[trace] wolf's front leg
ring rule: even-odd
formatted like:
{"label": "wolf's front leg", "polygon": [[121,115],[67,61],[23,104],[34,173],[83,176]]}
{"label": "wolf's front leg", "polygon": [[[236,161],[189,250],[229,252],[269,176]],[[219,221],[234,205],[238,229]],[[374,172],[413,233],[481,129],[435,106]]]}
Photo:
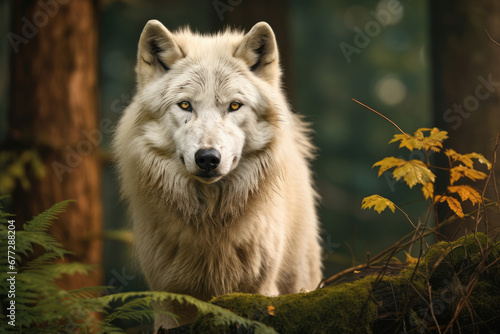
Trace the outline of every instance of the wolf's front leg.
{"label": "wolf's front leg", "polygon": [[276,283],[274,282],[270,282],[266,284],[265,284],[259,289],[258,293],[267,296],[277,296],[280,294]]}

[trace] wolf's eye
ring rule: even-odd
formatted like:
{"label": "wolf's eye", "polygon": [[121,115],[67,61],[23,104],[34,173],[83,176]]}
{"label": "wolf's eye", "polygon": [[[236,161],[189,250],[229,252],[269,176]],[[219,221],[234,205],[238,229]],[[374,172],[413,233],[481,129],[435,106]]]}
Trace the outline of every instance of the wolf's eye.
{"label": "wolf's eye", "polygon": [[192,111],[192,107],[190,103],[186,101],[182,101],[178,103],[178,106],[182,109],[186,111]]}
{"label": "wolf's eye", "polygon": [[239,109],[240,109],[240,108],[243,104],[239,102],[235,101],[234,101],[230,104],[229,108],[229,112],[235,111]]}

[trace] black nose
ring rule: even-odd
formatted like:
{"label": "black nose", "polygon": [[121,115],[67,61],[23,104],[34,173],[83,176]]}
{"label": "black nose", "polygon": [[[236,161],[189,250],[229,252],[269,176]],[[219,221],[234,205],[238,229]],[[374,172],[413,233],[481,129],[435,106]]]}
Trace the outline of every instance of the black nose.
{"label": "black nose", "polygon": [[195,161],[199,168],[207,172],[217,168],[220,163],[221,156],[218,150],[212,148],[208,149],[199,149],[195,154]]}

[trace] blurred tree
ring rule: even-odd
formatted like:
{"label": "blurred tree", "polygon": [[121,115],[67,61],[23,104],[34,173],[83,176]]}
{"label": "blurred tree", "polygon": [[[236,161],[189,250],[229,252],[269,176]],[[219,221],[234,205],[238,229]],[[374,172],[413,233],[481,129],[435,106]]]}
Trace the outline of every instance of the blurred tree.
{"label": "blurred tree", "polygon": [[[434,122],[441,128],[449,132],[450,139],[445,143],[460,153],[476,152],[484,154],[486,158],[491,158],[497,134],[500,130],[500,47],[490,40],[486,31],[490,32],[495,40],[500,41],[500,2],[493,0],[482,0],[473,2],[464,0],[457,1],[429,1],[431,16],[431,55],[433,66]],[[500,215],[488,215],[489,228],[500,226]],[[498,199],[492,182],[484,196],[492,201]],[[456,226],[450,226],[441,230],[450,239],[456,233]],[[457,236],[461,236],[466,228],[470,232],[475,226],[465,222]],[[496,180],[500,180],[500,164],[496,164]],[[441,191],[448,184],[440,184]],[[485,224],[481,224],[480,229],[484,231]]]}
{"label": "blurred tree", "polygon": [[41,157],[46,170],[45,177],[41,179],[31,178],[29,190],[18,185],[12,196],[16,213],[16,222],[19,226],[32,217],[50,207],[55,203],[67,199],[76,200],[52,227],[52,232],[65,248],[75,253],[73,260],[96,265],[96,269],[88,276],[76,276],[60,281],[61,287],[69,289],[92,285],[102,285],[101,261],[102,255],[101,229],[102,221],[101,190],[101,165],[99,159],[99,145],[103,135],[98,125],[97,105],[98,63],[98,1],[82,0],[70,2],[58,0],[36,1],[20,0],[12,2],[12,30],[7,36],[13,51],[11,61],[11,93],[8,137],[10,148],[19,151],[35,149]]}

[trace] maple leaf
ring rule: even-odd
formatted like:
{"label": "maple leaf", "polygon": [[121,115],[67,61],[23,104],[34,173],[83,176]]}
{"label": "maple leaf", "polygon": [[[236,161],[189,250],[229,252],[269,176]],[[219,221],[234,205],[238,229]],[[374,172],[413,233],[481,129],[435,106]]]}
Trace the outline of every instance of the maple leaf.
{"label": "maple leaf", "polygon": [[472,158],[473,159],[477,159],[479,163],[485,164],[487,166],[488,170],[491,169],[491,164],[483,155],[478,153],[460,154],[455,151],[452,149],[448,149],[444,152],[450,159],[452,163],[458,161],[462,163],[467,167],[473,169],[474,165]]}
{"label": "maple leaf", "polygon": [[422,191],[424,195],[425,199],[432,198],[434,193],[434,186],[432,182],[427,182],[427,183],[422,185]]}
{"label": "maple leaf", "polygon": [[481,154],[473,152],[474,153],[470,153],[463,155],[465,156],[473,159],[477,159],[479,163],[481,163],[487,165],[487,169],[490,170],[492,166],[490,162]]}
{"label": "maple leaf", "polygon": [[471,186],[465,185],[459,185],[457,186],[449,186],[448,189],[449,192],[458,194],[463,202],[467,200],[470,200],[473,205],[480,202],[481,200],[481,196],[478,191],[477,191],[473,188]]}
{"label": "maple leaf", "polygon": [[443,147],[442,142],[448,138],[447,133],[446,131],[441,131],[436,128],[432,128],[434,129],[429,129],[430,131],[430,135],[424,139],[424,148],[427,150],[431,150],[437,152],[439,152],[442,147]]}
{"label": "maple leaf", "polygon": [[[415,150],[424,149],[427,151],[431,150],[437,152],[443,147],[442,142],[448,138],[446,131],[440,131],[436,128],[419,128],[413,135],[403,134],[396,134],[393,139],[389,143],[401,141],[399,148],[405,147],[411,151]],[[425,137],[424,132],[429,132],[429,136]]]}
{"label": "maple leaf", "polygon": [[377,166],[381,166],[378,173],[378,177],[380,177],[385,171],[394,167],[398,167],[406,163],[407,162],[406,160],[393,157],[387,157],[382,160],[375,163],[372,167],[373,168]]}
{"label": "maple leaf", "polygon": [[411,189],[415,184],[419,183],[423,185],[427,184],[430,182],[434,182],[435,176],[427,167],[422,161],[416,159],[409,161],[393,157],[387,157],[382,160],[377,162],[372,167],[380,166],[378,174],[379,178],[382,174],[382,173],[392,168],[396,167],[393,172],[393,176],[398,180],[403,177],[405,181]]}
{"label": "maple leaf", "polygon": [[476,170],[463,165],[459,165],[459,166],[451,168],[450,171],[450,184],[453,185],[455,181],[456,181],[463,177],[467,177],[473,181],[475,181],[486,178],[488,176],[484,173]]}
{"label": "maple leaf", "polygon": [[405,147],[411,151],[414,149],[420,149],[418,140],[415,137],[408,134],[396,134],[393,139],[389,142],[389,144],[394,142],[401,141],[399,148],[401,148]]}
{"label": "maple leaf", "polygon": [[363,199],[362,204],[362,209],[369,209],[374,206],[374,210],[376,210],[379,214],[387,208],[388,207],[394,214],[395,208],[395,204],[391,201],[379,195],[371,195],[373,196],[366,197]]}
{"label": "maple leaf", "polygon": [[469,158],[457,153],[457,152],[452,149],[447,149],[445,152],[446,155],[450,158],[451,162],[452,163],[456,161],[460,161],[461,162],[466,166],[470,168],[473,168],[473,163],[472,159]]}
{"label": "maple leaf", "polygon": [[449,196],[445,196],[439,195],[435,197],[435,203],[442,202],[446,201],[451,210],[458,216],[463,219],[464,215],[461,204],[460,203],[456,198]]}
{"label": "maple leaf", "polygon": [[415,159],[414,160],[406,161],[406,163],[399,166],[393,172],[393,176],[398,180],[403,177],[408,186],[411,188],[418,183],[425,185],[430,182],[434,182],[435,176],[422,161]]}

